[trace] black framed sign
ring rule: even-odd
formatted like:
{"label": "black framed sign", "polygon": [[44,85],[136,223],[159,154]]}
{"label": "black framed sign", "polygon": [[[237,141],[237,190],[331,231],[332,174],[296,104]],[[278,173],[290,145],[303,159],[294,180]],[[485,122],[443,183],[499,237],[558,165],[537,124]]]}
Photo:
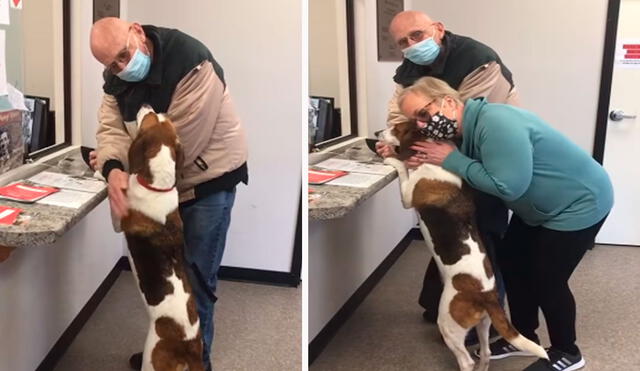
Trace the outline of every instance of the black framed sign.
{"label": "black framed sign", "polygon": [[109,17],[119,17],[120,13],[120,0],[93,0],[93,22],[95,22],[102,18]]}
{"label": "black framed sign", "polygon": [[389,25],[394,16],[398,13],[404,10],[404,0],[377,0],[377,39],[378,61],[403,61],[403,56],[401,50],[398,48],[389,31]]}

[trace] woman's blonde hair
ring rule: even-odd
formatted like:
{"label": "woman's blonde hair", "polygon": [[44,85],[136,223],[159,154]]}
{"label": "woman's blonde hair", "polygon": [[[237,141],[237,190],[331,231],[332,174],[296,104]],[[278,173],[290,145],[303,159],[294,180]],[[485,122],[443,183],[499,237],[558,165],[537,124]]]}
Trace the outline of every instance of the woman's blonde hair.
{"label": "woman's blonde hair", "polygon": [[421,95],[433,99],[442,99],[446,97],[450,97],[455,100],[459,104],[463,104],[459,93],[448,85],[445,81],[432,77],[424,77],[419,79],[412,85],[406,88],[399,94],[398,101],[398,106],[401,106],[403,101],[406,97],[408,95],[412,93]]}

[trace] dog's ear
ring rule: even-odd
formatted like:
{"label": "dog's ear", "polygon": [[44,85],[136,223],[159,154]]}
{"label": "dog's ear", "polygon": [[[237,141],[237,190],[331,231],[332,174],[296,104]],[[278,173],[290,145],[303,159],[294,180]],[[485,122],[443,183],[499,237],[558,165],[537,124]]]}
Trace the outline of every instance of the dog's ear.
{"label": "dog's ear", "polygon": [[175,151],[176,157],[175,161],[176,171],[176,181],[180,178],[182,177],[182,172],[184,160],[184,150],[183,146],[180,141],[176,139]]}
{"label": "dog's ear", "polygon": [[137,173],[146,176],[150,176],[150,170],[147,162],[146,153],[147,148],[149,140],[147,135],[137,135],[130,147],[128,157],[129,155],[129,169],[130,173]]}

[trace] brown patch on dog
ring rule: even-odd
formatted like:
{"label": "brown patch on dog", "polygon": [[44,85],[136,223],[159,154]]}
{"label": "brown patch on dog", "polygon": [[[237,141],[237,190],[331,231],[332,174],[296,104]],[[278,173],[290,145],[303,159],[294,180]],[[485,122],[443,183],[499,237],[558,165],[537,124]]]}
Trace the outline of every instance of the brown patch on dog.
{"label": "brown patch on dog", "polygon": [[182,224],[177,210],[168,216],[168,222],[164,225],[152,220],[137,210],[130,210],[129,215],[122,220],[121,224],[127,240],[129,250],[135,267],[139,282],[139,286],[148,305],[157,305],[163,300],[165,296],[174,292],[173,285],[166,279],[174,273],[183,283],[186,292],[191,293],[191,288],[187,280],[182,256],[184,243],[183,238]]}
{"label": "brown patch on dog", "polygon": [[414,150],[410,149],[410,146],[417,141],[424,140],[424,138],[417,129],[417,124],[415,120],[412,120],[401,123],[395,124],[391,130],[392,135],[397,138],[400,144],[397,149],[397,158],[402,161],[405,161],[416,153]]}
{"label": "brown patch on dog", "polygon": [[151,112],[144,116],[141,123],[136,137],[130,147],[128,155],[129,163],[129,172],[133,174],[139,174],[151,184],[153,179],[149,166],[149,160],[154,157],[160,150],[162,145],[166,145],[171,150],[172,158],[175,162],[176,166],[176,174],[181,171],[182,159],[182,148],[179,142],[174,125],[168,119],[160,122],[156,113]]}
{"label": "brown patch on dog", "polygon": [[412,200],[412,206],[419,209],[424,206],[446,206],[454,198],[459,194],[460,190],[457,186],[451,183],[437,180],[425,179],[421,179],[416,184],[413,191]]}
{"label": "brown patch on dog", "polygon": [[198,319],[198,315],[197,310],[196,303],[193,295],[190,295],[188,300],[187,303],[187,308],[189,319],[189,321],[192,325],[195,324]]}
{"label": "brown patch on dog", "polygon": [[413,194],[413,206],[418,210],[422,220],[428,228],[432,238],[435,252],[446,266],[456,264],[464,255],[470,254],[470,248],[463,242],[470,236],[479,246],[482,252],[482,247],[475,228],[475,211],[472,199],[466,188],[459,188],[455,185],[448,182],[436,180],[423,179],[416,183]]}
{"label": "brown patch on dog", "polygon": [[487,253],[485,251],[485,256],[483,260],[483,264],[486,275],[488,279],[492,278],[494,276],[491,262],[489,258]]}
{"label": "brown patch on dog", "polygon": [[449,304],[450,312],[453,319],[461,326],[468,329],[478,324],[484,316],[486,311],[499,334],[508,340],[518,337],[518,333],[508,320],[503,310],[499,305],[497,293],[495,289],[484,292],[480,281],[468,274],[459,273],[455,275],[452,279],[453,286],[458,292]]}
{"label": "brown patch on dog", "polygon": [[156,332],[161,339],[176,339],[181,340],[185,338],[186,336],[184,328],[177,323],[171,318],[162,316],[155,321],[155,328]]}
{"label": "brown patch on dog", "polygon": [[188,366],[190,371],[200,371],[204,370],[201,356],[202,352],[202,343],[200,339],[200,334],[198,329],[198,334],[195,338],[188,341],[184,341],[185,333],[183,328],[172,319],[167,317],[160,317],[156,322],[155,328],[160,339],[154,348],[151,355],[151,362],[155,370],[181,370]]}

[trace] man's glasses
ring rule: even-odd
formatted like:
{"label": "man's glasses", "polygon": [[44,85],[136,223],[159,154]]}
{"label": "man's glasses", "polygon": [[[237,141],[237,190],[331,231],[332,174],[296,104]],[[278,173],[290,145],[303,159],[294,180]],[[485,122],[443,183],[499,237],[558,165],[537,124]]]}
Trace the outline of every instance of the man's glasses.
{"label": "man's glasses", "polygon": [[129,61],[131,56],[129,50],[129,44],[131,32],[131,28],[129,28],[126,43],[124,47],[116,56],[113,62],[106,67],[111,73],[115,74],[119,73],[122,69],[120,65],[126,66]]}

